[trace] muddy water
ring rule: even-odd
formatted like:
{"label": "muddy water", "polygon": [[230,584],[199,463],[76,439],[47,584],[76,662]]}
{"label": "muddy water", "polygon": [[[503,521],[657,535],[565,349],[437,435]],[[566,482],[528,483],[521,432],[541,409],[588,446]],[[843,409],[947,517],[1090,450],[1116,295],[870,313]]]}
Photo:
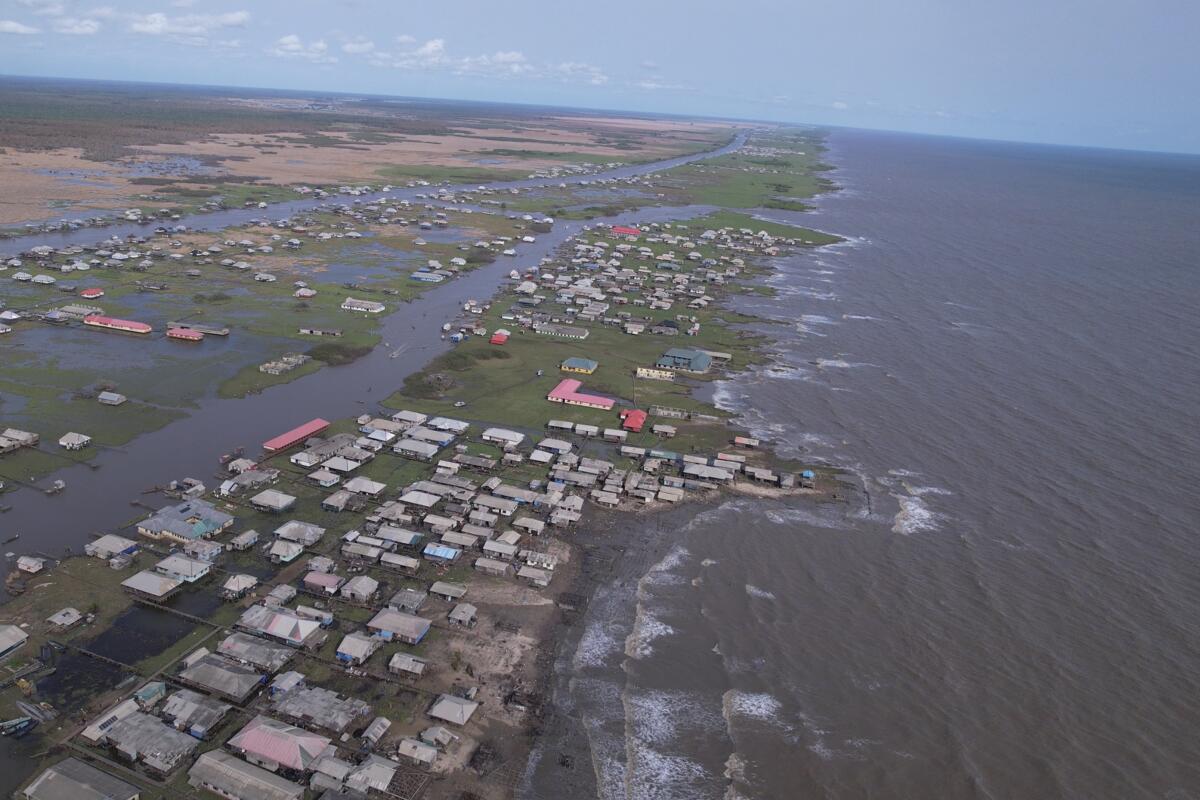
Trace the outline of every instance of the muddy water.
{"label": "muddy water", "polygon": [[[490,298],[512,269],[532,266],[582,229],[584,222],[557,222],[552,233],[540,234],[534,244],[519,244],[517,258],[505,258],[429,290],[419,298],[395,309],[383,320],[382,343],[368,355],[351,364],[329,368],[245,398],[223,399],[213,396],[198,399],[198,409],[187,418],[139,437],[123,448],[100,452],[93,461],[98,468],[78,464],[55,474],[69,484],[66,492],[52,497],[25,488],[4,496],[12,510],[0,517],[0,539],[21,532],[15,553],[79,551],[95,532],[123,527],[134,517],[128,501],[139,498],[144,488],[189,475],[203,477],[211,474],[221,455],[241,446],[253,456],[265,439],[314,417],[343,418],[369,411],[401,385],[404,379],[451,346],[441,338],[440,323],[457,315],[465,298]],[[129,661],[130,642],[136,642],[140,658],[157,653],[192,627],[175,617],[135,608],[93,643],[96,650],[107,653],[114,646]],[[81,684],[110,688],[123,679],[119,672],[67,653],[59,661],[60,671],[45,682],[46,696],[70,705],[85,698],[77,691]],[[36,735],[21,741],[0,740],[0,792],[10,792],[27,778],[28,756],[40,748]],[[654,208],[587,222],[625,224],[683,219],[710,213],[710,206]],[[55,246],[96,241],[97,230],[24,237],[4,243],[6,249],[23,250],[43,243]],[[733,144],[710,153],[612,171],[583,180],[643,174],[731,151],[745,140],[740,136]],[[218,229],[264,215],[259,209],[206,215],[184,223]],[[317,203],[308,201],[272,206],[272,218],[312,209]],[[146,232],[145,226],[116,226],[104,230],[104,236]],[[138,631],[132,640],[120,632]],[[531,181],[504,185],[538,185]]]}
{"label": "muddy water", "polygon": [[[422,187],[410,188],[399,186],[388,192],[377,192],[356,197],[337,196],[321,200],[307,199],[271,204],[268,209],[244,208],[187,216],[177,221],[120,224],[99,228],[85,228],[69,231],[38,233],[0,241],[0,255],[21,252],[40,245],[56,247],[91,244],[102,238],[149,235],[157,225],[183,225],[195,230],[217,230],[263,218],[278,219],[312,211],[325,204],[369,203],[384,200],[408,200],[417,202],[416,194],[426,194],[439,187]],[[746,133],[740,133],[727,145],[712,151],[638,165],[623,167],[583,177],[557,180],[537,179],[479,184],[462,184],[446,187],[451,192],[470,192],[482,184],[500,190],[541,188],[565,183],[569,186],[590,184],[598,180],[630,178],[725,154],[740,148],[746,139]]]}

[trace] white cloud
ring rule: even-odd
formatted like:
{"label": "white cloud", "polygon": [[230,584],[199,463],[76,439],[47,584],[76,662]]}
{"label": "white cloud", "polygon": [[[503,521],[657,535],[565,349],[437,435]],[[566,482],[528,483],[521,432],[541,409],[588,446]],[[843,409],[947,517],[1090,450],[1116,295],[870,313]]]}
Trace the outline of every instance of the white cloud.
{"label": "white cloud", "polygon": [[832,103],[832,107],[836,110],[846,110],[850,108],[849,104],[843,101],[838,100]]}
{"label": "white cloud", "polygon": [[39,29],[11,20],[0,20],[0,34],[30,35],[39,33]]}
{"label": "white cloud", "polygon": [[375,48],[374,42],[364,37],[357,37],[342,44],[342,50],[347,53],[354,54],[362,54],[372,52]]}
{"label": "white cloud", "polygon": [[648,91],[673,90],[683,89],[684,85],[653,79],[638,80],[633,83],[634,87]]}
{"label": "white cloud", "polygon": [[462,58],[454,69],[455,74],[464,75],[473,75],[497,77],[507,77],[521,75],[526,75],[533,72],[534,68],[520,51],[500,51],[493,54]]}
{"label": "white cloud", "polygon": [[317,64],[330,64],[338,62],[338,58],[330,53],[328,45],[322,38],[305,44],[303,40],[296,34],[290,34],[282,37],[267,52],[272,55],[283,58],[306,60]]}
{"label": "white cloud", "polygon": [[[564,62],[556,64],[536,64],[519,50],[502,50],[476,55],[460,56],[452,54],[446,39],[439,37],[420,41],[410,35],[402,34],[393,38],[399,48],[385,51],[373,48],[351,49],[350,45],[357,41],[370,42],[363,37],[348,41],[342,48],[345,52],[358,52],[367,54],[367,63],[374,67],[414,71],[442,71],[462,77],[548,79],[602,85],[609,81],[609,77],[597,66],[581,62]],[[287,52],[292,53],[300,44],[297,38]]]}
{"label": "white cloud", "polygon": [[60,16],[65,13],[65,9],[64,5],[56,0],[19,0],[19,4],[31,9],[33,14],[46,16]]}
{"label": "white cloud", "polygon": [[605,85],[610,78],[598,67],[584,62],[562,62],[550,67],[549,72],[551,76],[567,82],[584,82],[594,85]]}
{"label": "white cloud", "polygon": [[250,19],[250,12],[242,10],[217,14],[191,14],[176,16],[170,16],[161,12],[146,14],[134,14],[130,16],[130,30],[137,33],[160,36],[202,36],[220,28],[244,26]]}
{"label": "white cloud", "polygon": [[64,17],[55,20],[53,26],[53,30],[57,33],[69,35],[93,35],[99,32],[101,26],[100,22],[95,19],[81,19]]}

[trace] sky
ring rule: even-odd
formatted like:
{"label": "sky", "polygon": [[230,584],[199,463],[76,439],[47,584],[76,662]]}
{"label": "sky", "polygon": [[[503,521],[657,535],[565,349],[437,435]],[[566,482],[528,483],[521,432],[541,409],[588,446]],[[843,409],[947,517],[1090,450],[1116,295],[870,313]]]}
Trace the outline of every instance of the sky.
{"label": "sky", "polygon": [[425,0],[0,0],[0,73],[451,98],[823,124],[997,139],[1200,153],[1200,3],[1195,0],[718,0],[613,0],[604,3],[537,0]]}

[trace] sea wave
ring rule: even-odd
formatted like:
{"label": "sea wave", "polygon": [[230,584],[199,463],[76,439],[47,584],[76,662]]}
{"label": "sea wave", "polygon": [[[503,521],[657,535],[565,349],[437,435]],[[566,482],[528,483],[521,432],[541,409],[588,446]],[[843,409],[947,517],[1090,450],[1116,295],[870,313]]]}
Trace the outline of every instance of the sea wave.
{"label": "sea wave", "polygon": [[644,659],[653,654],[653,642],[676,633],[674,628],[661,620],[643,606],[639,605],[632,630],[626,639],[625,648],[625,654],[632,659]]}
{"label": "sea wave", "polygon": [[892,531],[899,534],[910,535],[914,533],[939,530],[940,515],[930,509],[920,496],[894,494],[890,495],[896,499],[900,507],[893,519]]}
{"label": "sea wave", "polygon": [[851,526],[843,519],[830,518],[809,510],[800,508],[787,508],[783,509],[769,509],[763,512],[763,516],[771,522],[778,525],[790,525],[803,524],[815,527],[834,529],[847,529]]}
{"label": "sea wave", "polygon": [[820,368],[830,368],[847,369],[869,367],[877,367],[873,364],[864,362],[853,362],[840,358],[817,358],[814,363]]}
{"label": "sea wave", "polygon": [[724,693],[722,705],[725,718],[727,722],[731,723],[735,717],[746,718],[766,722],[778,722],[782,704],[773,696],[767,693],[755,692],[744,692],[733,688]]}
{"label": "sea wave", "polygon": [[755,598],[774,601],[776,598],[775,594],[769,591],[748,583],[745,586],[745,590],[748,595]]}

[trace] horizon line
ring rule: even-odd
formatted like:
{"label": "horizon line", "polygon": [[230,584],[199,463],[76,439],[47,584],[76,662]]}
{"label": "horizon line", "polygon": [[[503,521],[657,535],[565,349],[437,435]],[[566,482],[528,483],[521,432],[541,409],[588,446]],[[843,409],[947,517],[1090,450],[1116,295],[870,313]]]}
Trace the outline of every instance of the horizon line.
{"label": "horizon line", "polygon": [[407,95],[345,90],[299,89],[267,86],[191,83],[54,75],[39,75],[0,73],[0,80],[13,79],[56,81],[76,81],[82,83],[267,92],[282,92],[306,95],[322,95],[426,101],[555,110],[579,113],[596,113],[615,114],[630,118],[672,119],[749,124],[806,127],[823,130],[857,131],[976,142],[1167,156],[1200,157],[1200,152],[1159,149],[1130,148],[1072,142],[999,138],[880,127],[866,127],[763,118],[739,117],[693,113],[638,111],[627,109],[584,106],[570,106],[502,100],[482,100],[470,98],[421,95]]}

